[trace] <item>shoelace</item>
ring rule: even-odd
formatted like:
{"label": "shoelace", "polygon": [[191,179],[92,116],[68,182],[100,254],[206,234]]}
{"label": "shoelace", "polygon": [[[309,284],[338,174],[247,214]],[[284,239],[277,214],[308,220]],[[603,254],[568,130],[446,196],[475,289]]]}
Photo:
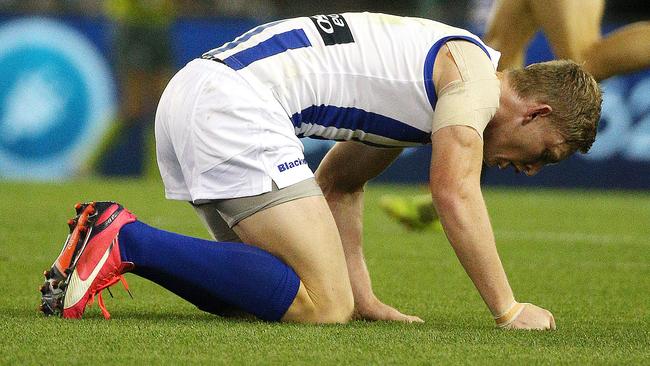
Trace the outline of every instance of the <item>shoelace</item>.
{"label": "shoelace", "polygon": [[[97,303],[105,319],[110,319],[110,314],[106,308],[105,303],[103,299],[102,294],[103,289],[99,291],[92,293],[89,301],[88,302],[87,306],[91,306],[94,302],[95,296],[96,294],[98,299]],[[125,279],[123,275],[118,275],[119,280],[122,284],[131,297],[133,297],[129,289],[128,284]],[[107,290],[110,287],[106,287]],[[110,290],[109,291],[110,294]]]}

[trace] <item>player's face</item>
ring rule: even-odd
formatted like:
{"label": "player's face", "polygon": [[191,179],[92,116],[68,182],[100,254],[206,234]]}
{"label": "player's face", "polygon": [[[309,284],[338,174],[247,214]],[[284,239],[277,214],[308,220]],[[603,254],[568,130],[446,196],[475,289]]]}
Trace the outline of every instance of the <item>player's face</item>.
{"label": "player's face", "polygon": [[570,146],[566,144],[562,135],[553,128],[539,124],[530,124],[528,127],[516,128],[509,132],[509,135],[500,142],[484,149],[484,160],[487,165],[491,167],[499,167],[499,169],[505,169],[510,166],[518,173],[522,172],[529,176],[535,175],[546,165],[555,164],[571,155],[572,152]]}

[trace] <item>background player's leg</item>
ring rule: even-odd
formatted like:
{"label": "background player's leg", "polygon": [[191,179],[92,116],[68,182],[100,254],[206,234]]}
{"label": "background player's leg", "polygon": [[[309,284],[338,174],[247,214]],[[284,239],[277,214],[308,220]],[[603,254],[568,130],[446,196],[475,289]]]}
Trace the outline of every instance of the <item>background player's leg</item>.
{"label": "background player's leg", "polygon": [[536,1],[527,1],[530,7],[534,21],[542,28],[551,45],[556,57],[560,59],[570,59],[577,62],[584,62],[587,49],[601,38],[601,24],[604,8],[604,0],[558,0]]}
{"label": "background player's leg", "polygon": [[526,1],[512,0],[498,0],[494,3],[484,38],[486,43],[502,53],[499,63],[499,70],[521,67],[524,65],[527,46],[531,38],[535,33],[537,29],[537,25],[533,21],[529,8]]}
{"label": "background player's leg", "polygon": [[297,199],[258,212],[240,221],[233,229],[243,241],[259,247],[277,256],[296,272],[301,281],[301,285],[295,300],[283,318],[287,321],[314,322],[345,322],[352,316],[354,302],[342,246],[337,228],[324,196],[312,196]]}
{"label": "background player's leg", "polygon": [[650,66],[650,21],[644,21],[631,24],[621,28],[605,37],[591,46],[585,53],[586,69],[598,80],[602,80],[617,74],[632,72],[637,71]]}

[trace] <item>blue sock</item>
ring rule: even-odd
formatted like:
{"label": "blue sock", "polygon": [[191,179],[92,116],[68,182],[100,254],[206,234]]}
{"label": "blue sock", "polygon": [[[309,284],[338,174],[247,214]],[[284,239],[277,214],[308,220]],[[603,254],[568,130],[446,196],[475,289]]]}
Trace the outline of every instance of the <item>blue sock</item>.
{"label": "blue sock", "polygon": [[230,306],[252,314],[261,319],[272,321],[280,320],[293,301],[298,291],[300,280],[293,270],[273,255],[256,247],[247,244],[218,242],[189,237],[157,229],[137,221],[126,225],[120,231],[119,242],[122,260],[134,263],[135,267],[132,273],[148,279],[166,288],[194,304],[202,310],[217,313]]}

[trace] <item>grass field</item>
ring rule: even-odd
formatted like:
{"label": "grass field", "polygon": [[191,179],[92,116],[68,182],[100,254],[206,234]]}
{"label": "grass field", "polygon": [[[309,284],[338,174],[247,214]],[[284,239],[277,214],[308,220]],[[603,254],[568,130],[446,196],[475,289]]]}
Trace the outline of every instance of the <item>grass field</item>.
{"label": "grass field", "polygon": [[202,312],[153,283],[127,274],[134,300],[116,286],[115,299],[103,294],[114,319],[105,321],[96,305],[88,310],[82,322],[43,317],[36,311],[43,269],[51,265],[67,232],[66,220],[73,215],[72,205],[77,201],[104,199],[118,200],[151,225],[189,235],[208,237],[189,205],[164,200],[160,184],[144,181],[85,181],[61,185],[0,183],[0,352],[0,364],[324,364],[650,364],[650,193],[532,190],[487,190],[486,195],[501,255],[518,299],[543,306],[554,312],[559,330],[552,332],[520,332],[495,330],[488,312],[441,233],[408,233],[374,208],[381,193],[415,193],[417,188],[394,186],[370,186],[367,190],[365,226],[366,256],[373,278],[375,290],[384,301],[426,320],[425,324],[404,324],[355,321],[348,325],[310,326],[224,319]]}

